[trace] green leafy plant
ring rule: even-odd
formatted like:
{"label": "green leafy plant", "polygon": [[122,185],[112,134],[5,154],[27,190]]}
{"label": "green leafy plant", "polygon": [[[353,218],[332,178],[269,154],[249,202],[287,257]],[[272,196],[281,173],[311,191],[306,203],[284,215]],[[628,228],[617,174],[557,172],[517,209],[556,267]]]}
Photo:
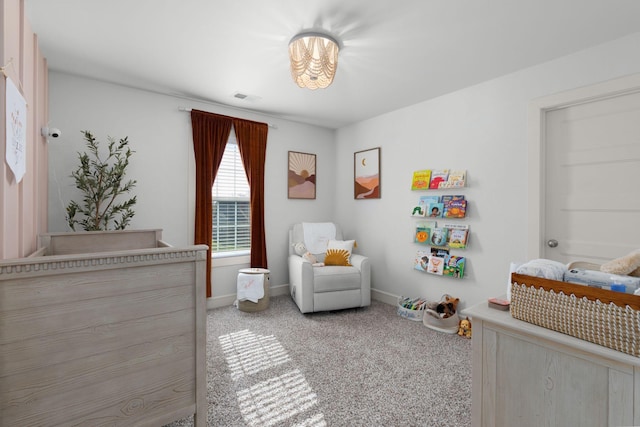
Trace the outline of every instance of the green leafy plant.
{"label": "green leafy plant", "polygon": [[129,224],[135,213],[132,208],[136,204],[137,195],[123,202],[115,202],[118,197],[130,192],[136,184],[135,180],[124,181],[130,157],[134,152],[129,147],[128,136],[118,141],[108,136],[108,156],[102,160],[100,153],[100,144],[90,131],[82,131],[87,147],[87,152],[77,154],[81,165],[70,175],[75,181],[76,186],[83,194],[82,205],[75,201],[71,201],[67,207],[67,221],[72,230],[76,231],[76,226],[80,226],[86,231],[94,231],[109,230],[112,224],[114,230],[124,230]]}

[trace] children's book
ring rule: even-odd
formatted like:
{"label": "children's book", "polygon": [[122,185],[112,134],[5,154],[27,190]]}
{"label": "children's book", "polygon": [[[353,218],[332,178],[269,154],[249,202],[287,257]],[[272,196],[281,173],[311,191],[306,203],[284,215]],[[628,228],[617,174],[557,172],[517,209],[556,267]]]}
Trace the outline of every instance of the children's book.
{"label": "children's book", "polygon": [[464,257],[454,256],[449,256],[445,261],[443,268],[443,275],[459,278],[463,278],[464,274],[465,266],[466,262]]}
{"label": "children's book", "polygon": [[451,248],[461,249],[465,249],[468,243],[469,229],[469,224],[445,223],[440,226],[448,230],[447,246]]}
{"label": "children's book", "polygon": [[447,204],[446,203],[453,200],[465,200],[465,196],[463,195],[442,195],[440,198],[439,202]]}
{"label": "children's book", "polygon": [[441,225],[441,227],[443,227],[449,229],[449,230],[456,229],[468,230],[470,225],[466,224],[455,223],[451,222],[451,223],[446,222]]}
{"label": "children's book", "polygon": [[431,176],[431,170],[422,170],[418,171],[414,171],[413,176],[411,188],[413,190],[425,190],[429,189],[429,187]]}
{"label": "children's book", "polygon": [[430,245],[430,237],[431,235],[430,228],[420,225],[419,224],[416,228],[414,236],[414,242],[417,243],[428,245]]}
{"label": "children's book", "polygon": [[466,170],[451,170],[448,176],[446,183],[442,187],[451,188],[460,188],[465,186],[466,174]]}
{"label": "children's book", "polygon": [[424,217],[426,213],[426,210],[424,206],[418,205],[414,207],[411,214],[412,217]]}
{"label": "children's book", "polygon": [[414,269],[418,270],[419,271],[426,272],[427,270],[430,256],[430,252],[428,251],[419,250],[418,252],[417,250],[416,256],[414,262]]}
{"label": "children's book", "polygon": [[443,213],[443,217],[448,218],[464,218],[466,215],[467,200],[450,200],[444,204]]}
{"label": "children's book", "polygon": [[446,182],[448,178],[449,173],[449,169],[440,169],[436,170],[431,170],[431,178],[429,186],[429,189],[436,189],[440,188],[440,184]]}
{"label": "children's book", "polygon": [[440,203],[441,201],[439,196],[435,195],[428,195],[424,196],[421,196],[419,200],[419,205],[423,205],[425,207],[425,211],[431,203]]}
{"label": "children's book", "polygon": [[444,247],[431,247],[431,256],[446,258],[448,257],[450,253],[448,248]]}
{"label": "children's book", "polygon": [[414,207],[411,216],[418,217],[423,216],[427,216],[427,210],[430,203],[435,203],[439,202],[439,197],[435,195],[430,196],[422,196],[419,200],[418,205]]}
{"label": "children's book", "polygon": [[447,242],[448,233],[448,229],[441,227],[438,227],[431,229],[430,240],[430,244],[437,246],[445,246]]}
{"label": "children's book", "polygon": [[447,244],[450,248],[465,249],[467,245],[468,235],[468,230],[456,229],[449,230],[449,235]]}
{"label": "children's book", "polygon": [[426,213],[427,218],[428,217],[435,218],[441,218],[443,214],[444,209],[444,205],[445,204],[437,202],[439,203],[429,203]]}
{"label": "children's book", "polygon": [[437,221],[433,220],[423,220],[425,221],[421,221],[416,224],[417,227],[421,227],[425,228],[432,229],[437,227]]}
{"label": "children's book", "polygon": [[433,274],[442,275],[444,269],[445,259],[446,258],[442,257],[431,256],[429,260],[427,268],[427,272]]}

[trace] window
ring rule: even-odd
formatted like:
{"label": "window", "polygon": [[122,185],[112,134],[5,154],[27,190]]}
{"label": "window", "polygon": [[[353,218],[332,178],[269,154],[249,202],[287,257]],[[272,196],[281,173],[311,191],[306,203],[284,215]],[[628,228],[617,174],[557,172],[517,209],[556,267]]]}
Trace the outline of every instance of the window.
{"label": "window", "polygon": [[213,203],[213,213],[212,252],[218,256],[248,255],[250,251],[250,190],[234,133],[232,130],[212,189]]}

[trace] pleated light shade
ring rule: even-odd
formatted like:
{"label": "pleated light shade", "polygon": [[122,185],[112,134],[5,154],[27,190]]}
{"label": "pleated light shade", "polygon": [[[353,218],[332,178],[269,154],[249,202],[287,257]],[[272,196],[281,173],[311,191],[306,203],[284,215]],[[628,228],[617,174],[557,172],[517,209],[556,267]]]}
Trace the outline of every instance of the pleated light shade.
{"label": "pleated light shade", "polygon": [[332,83],[337,69],[338,61],[339,44],[336,40],[326,34],[308,32],[299,34],[292,38],[289,44],[289,52],[291,67],[291,72],[293,79],[299,87],[314,90],[318,88],[326,88]]}

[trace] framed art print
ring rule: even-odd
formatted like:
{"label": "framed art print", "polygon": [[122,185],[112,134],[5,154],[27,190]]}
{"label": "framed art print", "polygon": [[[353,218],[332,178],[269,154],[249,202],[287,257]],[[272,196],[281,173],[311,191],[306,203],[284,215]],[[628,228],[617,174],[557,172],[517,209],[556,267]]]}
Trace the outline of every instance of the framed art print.
{"label": "framed art print", "polygon": [[316,199],[316,155],[312,154],[290,151],[288,153],[288,199]]}
{"label": "framed art print", "polygon": [[354,199],[380,199],[380,147],[354,153]]}

